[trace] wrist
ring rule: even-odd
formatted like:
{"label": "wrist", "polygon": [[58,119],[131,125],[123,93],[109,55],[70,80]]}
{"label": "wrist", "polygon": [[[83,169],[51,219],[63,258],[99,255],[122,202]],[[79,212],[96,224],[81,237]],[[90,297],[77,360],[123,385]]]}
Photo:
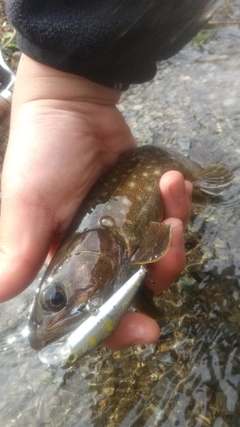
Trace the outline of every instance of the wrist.
{"label": "wrist", "polygon": [[83,77],[78,76],[60,71],[42,64],[23,54],[20,61],[14,92],[13,105],[20,104],[37,100],[62,100],[79,102],[78,101],[101,105],[116,105],[119,101],[121,95],[120,91],[97,84]]}

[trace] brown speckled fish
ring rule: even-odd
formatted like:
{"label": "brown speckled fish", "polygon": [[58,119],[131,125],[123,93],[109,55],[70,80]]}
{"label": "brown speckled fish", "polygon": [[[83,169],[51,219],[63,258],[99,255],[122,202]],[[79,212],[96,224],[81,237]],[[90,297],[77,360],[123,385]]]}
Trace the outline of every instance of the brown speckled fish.
{"label": "brown speckled fish", "polygon": [[33,348],[40,348],[74,329],[89,311],[93,312],[136,270],[136,265],[156,262],[168,251],[171,235],[170,226],[162,223],[163,215],[162,203],[159,190],[159,179],[166,171],[173,170],[180,171],[186,179],[194,184],[193,201],[202,202],[206,201],[203,193],[213,194],[231,182],[231,175],[225,166],[214,165],[204,169],[189,160],[181,154],[169,149],[144,146],[127,154],[107,173],[99,181],[92,189],[81,206],[63,242],[47,268],[36,295],[30,317],[30,343]]}

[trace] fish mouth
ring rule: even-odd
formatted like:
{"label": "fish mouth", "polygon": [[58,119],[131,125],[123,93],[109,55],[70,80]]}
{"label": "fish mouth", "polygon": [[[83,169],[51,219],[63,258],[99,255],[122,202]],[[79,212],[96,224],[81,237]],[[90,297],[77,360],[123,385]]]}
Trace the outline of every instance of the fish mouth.
{"label": "fish mouth", "polygon": [[35,350],[39,350],[43,348],[47,345],[68,334],[78,327],[80,323],[84,320],[89,313],[87,310],[81,312],[77,312],[76,309],[73,313],[71,312],[61,320],[58,319],[54,324],[50,321],[44,324],[39,324],[33,320],[30,320],[29,325],[29,334],[28,338],[30,346]]}
{"label": "fish mouth", "polygon": [[45,336],[43,334],[42,327],[41,329],[40,325],[34,324],[36,325],[30,324],[29,327],[30,332],[28,337],[29,343],[32,349],[36,350],[40,350],[42,348],[47,344],[47,340]]}

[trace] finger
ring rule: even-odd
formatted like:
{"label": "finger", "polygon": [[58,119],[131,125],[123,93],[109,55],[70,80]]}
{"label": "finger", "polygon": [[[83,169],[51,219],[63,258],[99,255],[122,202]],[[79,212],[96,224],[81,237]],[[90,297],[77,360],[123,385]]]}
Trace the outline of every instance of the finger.
{"label": "finger", "polygon": [[169,287],[172,282],[176,279],[185,267],[186,259],[184,243],[183,227],[183,223],[179,219],[175,218],[170,219],[163,221],[168,224],[171,224],[172,234],[170,245],[168,252],[157,262],[149,265],[149,280],[146,279],[146,283],[148,287],[152,290],[155,295]]}
{"label": "finger", "polygon": [[50,214],[48,215],[46,211],[39,201],[31,201],[21,198],[16,195],[12,197],[9,195],[3,199],[2,211],[0,229],[0,302],[5,301],[15,296],[28,286],[32,281],[41,267],[45,259],[52,238],[53,230],[53,221]]}
{"label": "finger", "polygon": [[170,171],[163,175],[160,181],[160,189],[163,201],[164,213],[164,218],[168,218],[172,217],[179,218],[183,223],[185,228],[189,219],[191,208],[191,197],[192,185],[189,181],[185,181],[181,173],[174,171]]}
{"label": "finger", "polygon": [[121,320],[121,321],[114,332],[110,337],[105,340],[103,345],[113,350],[120,350],[136,344],[149,344],[157,341],[159,337],[160,333],[160,329],[156,322],[152,319],[143,314],[139,313],[127,313]]}

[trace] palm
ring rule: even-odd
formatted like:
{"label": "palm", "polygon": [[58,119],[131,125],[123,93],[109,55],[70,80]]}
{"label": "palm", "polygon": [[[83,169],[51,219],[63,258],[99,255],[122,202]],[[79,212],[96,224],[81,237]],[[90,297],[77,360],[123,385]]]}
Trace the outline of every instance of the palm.
{"label": "palm", "polygon": [[[43,112],[38,102],[24,106],[24,116],[28,118],[28,123],[24,122],[24,126],[20,125],[23,135],[23,144],[13,148],[10,143],[6,158],[3,188],[9,193],[15,192],[15,201],[18,211],[29,209],[33,212],[33,207],[36,206],[38,221],[43,221],[46,232],[51,235],[51,240],[59,241],[66,230],[77,208],[92,185],[103,172],[116,161],[120,154],[134,146],[134,142],[129,129],[115,106],[108,107],[102,106],[74,104],[72,109],[66,109],[66,103],[59,103],[57,109],[47,108],[45,102]],[[26,215],[21,218],[22,225],[28,219]],[[48,249],[45,242],[43,258]],[[17,155],[18,162],[15,161]]]}

